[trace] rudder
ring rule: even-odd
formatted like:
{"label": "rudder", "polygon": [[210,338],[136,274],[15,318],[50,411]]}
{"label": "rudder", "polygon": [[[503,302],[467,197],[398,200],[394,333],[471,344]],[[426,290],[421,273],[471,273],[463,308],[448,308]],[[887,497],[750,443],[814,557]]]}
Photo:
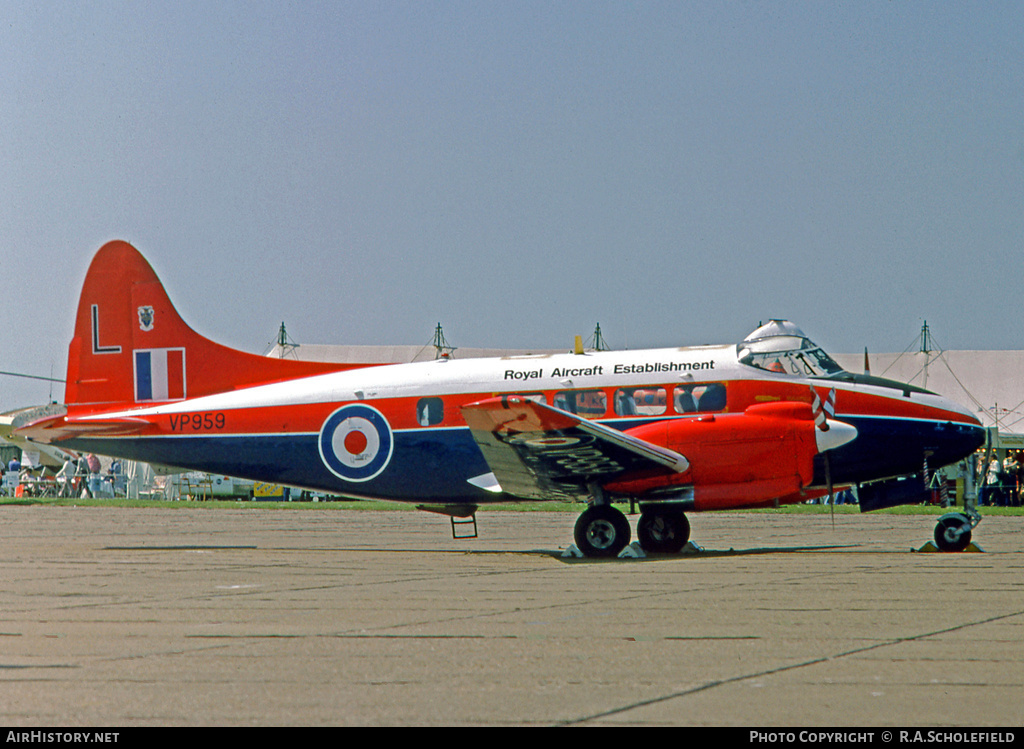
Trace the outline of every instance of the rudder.
{"label": "rudder", "polygon": [[120,240],[107,243],[95,255],[85,278],[77,312],[75,331],[69,350],[65,403],[79,405],[118,404],[137,405],[196,397],[263,383],[363,366],[275,359],[235,350],[216,343],[196,333],[181,318],[149,263],[131,244]]}

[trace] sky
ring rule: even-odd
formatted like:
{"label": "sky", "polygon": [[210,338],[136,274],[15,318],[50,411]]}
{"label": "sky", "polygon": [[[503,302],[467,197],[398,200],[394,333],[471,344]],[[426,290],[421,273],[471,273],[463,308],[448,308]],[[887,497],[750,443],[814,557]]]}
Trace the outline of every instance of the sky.
{"label": "sky", "polygon": [[[575,335],[589,338],[598,322],[610,347],[630,349],[739,341],[763,320],[789,318],[830,352],[899,352],[914,344],[924,320],[942,349],[1024,349],[1024,209],[1024,4],[1017,2],[761,2],[303,1],[188,2],[0,0],[0,370],[62,379],[82,280],[93,254],[109,239],[127,239],[149,259],[184,319],[203,335],[236,348],[263,354],[282,323],[299,344],[426,344],[439,321],[454,347],[569,348]],[[62,384],[0,375],[0,410],[63,399]]]}

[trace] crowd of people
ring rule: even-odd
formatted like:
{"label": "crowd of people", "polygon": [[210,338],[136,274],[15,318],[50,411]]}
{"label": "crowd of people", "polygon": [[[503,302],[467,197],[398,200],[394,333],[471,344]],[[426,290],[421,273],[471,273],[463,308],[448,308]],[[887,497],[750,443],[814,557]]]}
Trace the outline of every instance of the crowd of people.
{"label": "crowd of people", "polygon": [[[978,492],[978,505],[1012,507],[1021,506],[1022,500],[1021,492],[1024,487],[1024,450],[1008,450],[1005,457],[1001,461],[995,454],[990,459]],[[984,468],[984,458],[979,458],[979,476]]]}
{"label": "crowd of people", "polygon": [[[23,497],[26,493],[30,496],[46,493],[52,488],[58,497],[84,497],[114,496],[120,481],[122,469],[121,462],[115,458],[104,473],[99,459],[94,453],[77,458],[67,457],[61,469],[48,477],[46,468],[22,464],[17,457],[12,458],[6,466],[0,463],[0,485],[19,488]],[[109,482],[111,490],[106,492],[102,490],[104,482]]]}

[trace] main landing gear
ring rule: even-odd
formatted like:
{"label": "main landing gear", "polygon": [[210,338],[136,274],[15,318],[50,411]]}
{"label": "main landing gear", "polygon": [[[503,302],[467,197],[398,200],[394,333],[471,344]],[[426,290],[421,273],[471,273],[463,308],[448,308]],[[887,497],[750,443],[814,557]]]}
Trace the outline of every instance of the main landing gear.
{"label": "main landing gear", "polygon": [[643,549],[650,552],[671,553],[677,553],[681,551],[688,541],[690,533],[690,526],[688,520],[682,511],[665,508],[642,508],[640,518],[637,525],[637,535]]}
{"label": "main landing gear", "polygon": [[[617,556],[630,542],[631,531],[629,522],[623,513],[609,504],[594,504],[582,513],[576,523],[574,535],[577,547],[585,557],[600,558]],[[637,524],[637,535],[641,546],[646,552],[663,553],[679,553],[689,540],[690,527],[684,512],[669,508],[657,507],[642,507],[641,515]]]}
{"label": "main landing gear", "polygon": [[597,558],[617,556],[629,543],[631,534],[629,522],[623,513],[609,504],[596,504],[591,506],[580,515],[575,526],[574,537],[578,548],[584,556]]}

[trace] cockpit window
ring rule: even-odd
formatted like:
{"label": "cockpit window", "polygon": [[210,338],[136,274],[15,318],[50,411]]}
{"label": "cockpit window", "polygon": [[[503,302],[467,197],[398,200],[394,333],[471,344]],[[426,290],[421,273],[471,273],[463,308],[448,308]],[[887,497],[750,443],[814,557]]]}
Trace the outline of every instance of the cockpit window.
{"label": "cockpit window", "polygon": [[738,358],[741,363],[764,370],[804,377],[823,377],[833,375],[844,371],[823,349],[805,336],[801,330],[788,321],[773,320],[754,331],[738,345]]}

